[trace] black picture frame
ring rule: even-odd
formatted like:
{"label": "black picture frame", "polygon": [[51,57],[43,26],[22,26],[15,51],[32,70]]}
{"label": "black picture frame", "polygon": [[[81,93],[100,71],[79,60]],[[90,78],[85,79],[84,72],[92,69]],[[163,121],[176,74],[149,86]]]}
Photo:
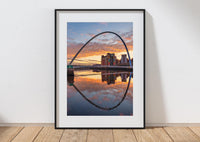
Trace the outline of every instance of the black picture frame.
{"label": "black picture frame", "polygon": [[[55,61],[54,59],[55,71],[54,69],[55,73],[55,83],[54,88],[55,86],[54,99],[55,99],[54,104],[54,128],[57,129],[145,129],[145,93],[145,57],[145,32],[146,34],[145,27],[146,23],[145,22],[145,17],[146,10],[144,9],[55,9],[54,12],[54,42],[54,49],[55,53],[54,55]],[[55,124],[57,124],[57,87],[58,87],[56,82],[57,78],[57,55],[57,46],[56,48],[57,42],[57,34],[56,36],[57,30],[57,12],[59,12],[60,11],[80,11],[78,12],[85,11],[91,11],[89,12],[96,11],[123,11],[135,11],[142,12],[143,14],[143,52],[143,88],[143,99],[144,97],[143,102],[143,127],[118,127],[120,128],[112,127],[104,127],[106,128],[98,127],[59,127]]]}

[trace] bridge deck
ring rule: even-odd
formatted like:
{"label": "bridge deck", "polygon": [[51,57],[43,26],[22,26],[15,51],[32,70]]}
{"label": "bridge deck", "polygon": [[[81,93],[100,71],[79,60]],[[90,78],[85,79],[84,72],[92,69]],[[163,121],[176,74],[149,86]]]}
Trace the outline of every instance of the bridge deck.
{"label": "bridge deck", "polygon": [[109,69],[124,70],[133,70],[133,66],[75,66],[72,68],[77,69],[106,69],[104,70]]}

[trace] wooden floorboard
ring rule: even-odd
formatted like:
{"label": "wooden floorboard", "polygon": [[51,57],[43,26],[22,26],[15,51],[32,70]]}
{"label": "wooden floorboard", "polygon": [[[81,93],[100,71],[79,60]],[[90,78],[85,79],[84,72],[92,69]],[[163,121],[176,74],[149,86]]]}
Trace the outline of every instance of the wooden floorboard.
{"label": "wooden floorboard", "polygon": [[200,127],[189,127],[196,135],[200,137]]}
{"label": "wooden floorboard", "polygon": [[35,127],[27,127],[23,128],[21,132],[14,138],[12,142],[32,142],[34,139],[38,134],[42,128],[43,127],[39,127],[33,126]]}
{"label": "wooden floorboard", "polygon": [[114,142],[113,137],[112,129],[89,129],[88,131],[87,142]]}
{"label": "wooden floorboard", "polygon": [[113,129],[113,133],[114,139],[115,142],[137,142],[137,141],[134,134],[133,133],[131,129]]}
{"label": "wooden floorboard", "polygon": [[0,142],[8,142],[15,138],[18,133],[24,128],[22,127],[0,127]]}
{"label": "wooden floorboard", "polygon": [[67,129],[65,130],[64,131],[64,132],[60,141],[61,142],[86,142],[87,138],[88,130],[86,129]]}
{"label": "wooden floorboard", "polygon": [[143,129],[133,130],[134,133],[138,142],[173,142],[169,135],[167,134],[163,128],[146,128],[148,129]]}
{"label": "wooden floorboard", "polygon": [[170,136],[173,140],[175,142],[200,142],[200,137],[199,137],[187,127],[164,127],[164,128],[166,131]]}
{"label": "wooden floorboard", "polygon": [[9,141],[16,142],[200,142],[200,127],[168,127],[158,128],[134,129],[79,129],[54,129],[54,127],[37,127],[27,126],[25,127],[0,127],[0,142],[11,142]]}
{"label": "wooden floorboard", "polygon": [[64,130],[60,129],[54,129],[54,127],[44,127],[34,140],[34,142],[59,142],[63,133]]}

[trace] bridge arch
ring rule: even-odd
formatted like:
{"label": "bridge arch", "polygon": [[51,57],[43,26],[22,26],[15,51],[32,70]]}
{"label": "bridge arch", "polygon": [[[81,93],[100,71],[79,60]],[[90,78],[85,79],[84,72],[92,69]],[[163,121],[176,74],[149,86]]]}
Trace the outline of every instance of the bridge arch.
{"label": "bridge arch", "polygon": [[72,63],[78,55],[87,44],[95,38],[99,36],[100,35],[107,33],[110,33],[116,35],[118,37],[119,37],[123,44],[126,50],[129,60],[129,65],[132,66],[132,65],[129,52],[126,44],[122,38],[121,36],[114,32],[110,31],[105,31],[103,32],[102,32],[98,34],[97,34],[94,36],[84,44],[72,59],[70,63],[69,62],[70,66]]}

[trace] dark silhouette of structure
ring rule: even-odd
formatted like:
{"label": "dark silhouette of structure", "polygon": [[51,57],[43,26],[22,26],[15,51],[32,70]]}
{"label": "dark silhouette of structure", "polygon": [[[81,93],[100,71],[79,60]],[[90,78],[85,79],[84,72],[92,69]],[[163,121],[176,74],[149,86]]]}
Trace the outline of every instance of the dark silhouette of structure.
{"label": "dark silhouette of structure", "polygon": [[[117,58],[114,53],[107,53],[107,55],[102,55],[101,58],[101,66],[129,66],[129,59],[128,59],[126,54],[122,54],[121,57],[121,59],[117,59]],[[131,64],[133,65],[133,57],[131,60]]]}
{"label": "dark silhouette of structure", "polygon": [[106,56],[102,55],[101,58],[101,65],[106,65],[113,66],[117,65],[116,61],[116,57],[114,53],[113,54],[109,53],[108,52]]}
{"label": "dark silhouette of structure", "polygon": [[129,61],[129,65],[132,66],[132,65],[129,53],[127,46],[123,39],[122,40],[121,36],[114,32],[110,31],[104,31],[106,32],[102,32],[94,36],[84,44],[72,59],[70,63],[68,64],[71,65],[72,63],[78,55],[87,44],[95,38],[99,36],[100,35],[107,33],[110,33],[115,35],[120,38],[120,39],[124,45],[125,48],[128,56]]}

